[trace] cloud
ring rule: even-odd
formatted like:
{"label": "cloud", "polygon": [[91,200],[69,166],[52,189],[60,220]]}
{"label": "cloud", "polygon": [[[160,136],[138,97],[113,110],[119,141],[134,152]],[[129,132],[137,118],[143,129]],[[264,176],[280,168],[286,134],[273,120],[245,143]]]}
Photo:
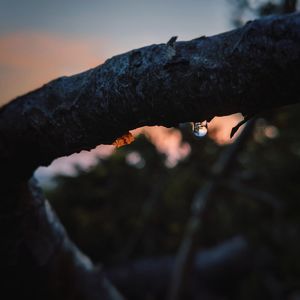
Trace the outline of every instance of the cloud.
{"label": "cloud", "polygon": [[0,36],[0,43],[1,47],[0,56],[0,105],[19,95],[27,92],[57,77],[64,75],[72,75],[98,65],[104,61],[105,54],[101,49],[102,42],[91,39],[67,37],[56,33],[34,32],[19,32],[7,35]]}
{"label": "cloud", "polygon": [[234,114],[226,116],[220,117],[215,117],[209,124],[209,131],[208,131],[212,139],[213,139],[219,144],[228,144],[233,142],[239,135],[244,127],[245,126],[241,126],[241,127],[234,136],[233,138],[230,138],[230,134],[233,127],[237,125],[243,118],[241,114],[237,113],[239,114]]}

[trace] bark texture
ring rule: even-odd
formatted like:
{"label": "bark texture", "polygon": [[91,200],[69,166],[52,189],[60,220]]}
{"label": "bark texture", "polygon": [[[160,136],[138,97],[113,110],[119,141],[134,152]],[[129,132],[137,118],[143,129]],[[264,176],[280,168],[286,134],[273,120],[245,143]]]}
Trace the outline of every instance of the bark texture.
{"label": "bark texture", "polygon": [[59,78],[32,92],[18,98],[0,109],[0,164],[2,173],[6,176],[2,181],[0,211],[1,242],[0,246],[1,274],[6,278],[2,283],[12,297],[17,294],[30,295],[32,299],[120,299],[119,295],[109,284],[101,270],[96,269],[69,239],[64,229],[34,184],[27,181],[39,165],[47,165],[57,157],[92,148],[101,143],[109,144],[128,130],[145,125],[162,125],[169,126],[188,121],[199,121],[222,115],[240,112],[246,115],[270,108],[299,102],[300,82],[300,13],[278,17],[270,17],[248,23],[242,28],[211,37],[202,37],[186,42],[172,42],[165,44],[154,45],[131,51],[108,60],[102,65],[77,75]]}
{"label": "bark texture", "polygon": [[20,178],[28,178],[36,167],[49,164],[54,158],[94,147],[99,144],[109,144],[128,130],[145,125],[158,125],[171,126],[182,122],[209,119],[215,116],[226,115],[238,112],[249,114],[266,109],[298,102],[300,89],[300,14],[268,17],[248,23],[242,28],[210,37],[201,37],[190,41],[153,45],[113,57],[100,66],[77,75],[59,78],[32,92],[18,98],[0,109],[0,164],[4,172],[16,176],[16,171]]}

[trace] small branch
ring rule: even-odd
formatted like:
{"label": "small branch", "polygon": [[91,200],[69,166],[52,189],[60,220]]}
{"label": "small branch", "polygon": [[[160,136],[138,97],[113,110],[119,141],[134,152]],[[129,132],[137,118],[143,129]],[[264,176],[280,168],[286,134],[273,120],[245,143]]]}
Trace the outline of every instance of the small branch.
{"label": "small branch", "polygon": [[89,258],[83,254],[69,238],[64,228],[37,186],[32,179],[29,185],[25,183],[21,186],[4,187],[1,191],[6,190],[6,197],[2,197],[0,205],[1,210],[0,227],[3,231],[1,238],[0,251],[2,260],[0,273],[2,280],[2,286],[9,294],[11,299],[16,299],[21,296],[36,299],[92,300],[96,299],[113,300],[119,300],[123,299],[105,277],[103,271],[99,268],[95,268]]}
{"label": "small branch", "polygon": [[208,204],[211,200],[221,181],[232,169],[238,153],[241,150],[248,138],[252,133],[253,127],[254,129],[255,119],[249,121],[239,137],[238,137],[236,141],[226,148],[212,168],[213,177],[207,183],[204,187],[197,192],[192,202],[191,209],[191,216],[188,222],[186,232],[177,255],[174,270],[172,275],[168,299],[171,300],[175,300],[180,299],[183,286],[186,281],[187,273],[192,267],[195,248],[195,239],[201,225],[204,213],[206,212]]}
{"label": "small branch", "polygon": [[242,125],[243,125],[252,118],[255,116],[253,115],[249,116],[244,116],[244,119],[237,124],[237,125],[233,127],[230,134],[230,138],[232,138]]}

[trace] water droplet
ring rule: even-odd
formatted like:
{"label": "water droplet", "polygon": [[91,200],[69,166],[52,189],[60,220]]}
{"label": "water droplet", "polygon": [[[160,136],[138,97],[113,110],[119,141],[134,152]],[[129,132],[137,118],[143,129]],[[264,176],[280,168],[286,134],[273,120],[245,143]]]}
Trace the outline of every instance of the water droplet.
{"label": "water droplet", "polygon": [[198,138],[202,138],[202,137],[206,136],[207,132],[208,132],[207,123],[206,121],[202,122],[193,122],[193,132],[194,136]]}

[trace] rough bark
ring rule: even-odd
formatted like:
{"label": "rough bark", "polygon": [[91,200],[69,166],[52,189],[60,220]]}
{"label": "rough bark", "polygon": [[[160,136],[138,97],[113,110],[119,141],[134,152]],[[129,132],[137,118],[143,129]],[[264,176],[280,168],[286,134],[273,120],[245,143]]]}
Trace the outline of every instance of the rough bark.
{"label": "rough bark", "polygon": [[48,165],[54,158],[86,149],[90,149],[101,143],[109,144],[128,130],[145,125],[160,125],[171,126],[182,122],[209,119],[215,116],[232,114],[238,112],[249,114],[270,108],[299,102],[300,80],[300,13],[277,17],[273,16],[247,23],[243,28],[210,37],[202,37],[186,42],[153,45],[139,49],[114,57],[98,67],[72,77],[62,77],[47,84],[39,89],[18,98],[0,110],[0,162],[2,170],[15,176],[28,178],[35,168],[41,165]]}
{"label": "rough bark", "polygon": [[[247,114],[299,101],[300,79],[300,13],[286,16],[267,18],[249,23],[242,28],[211,37],[203,37],[186,42],[174,42],[141,48],[112,58],[102,65],[78,75],[59,78],[32,92],[18,98],[0,109],[0,163],[4,184],[1,189],[0,215],[1,241],[1,274],[7,277],[3,285],[12,293],[24,292],[24,296],[33,293],[32,298],[93,299],[119,299],[101,272],[96,270],[88,259],[72,244],[63,228],[45,201],[33,186],[26,183],[37,166],[49,164],[54,158],[86,149],[90,149],[101,143],[109,144],[128,130],[145,125],[162,125],[169,126],[188,121],[199,121],[217,116],[240,112]],[[38,294],[51,291],[53,295]]]}

